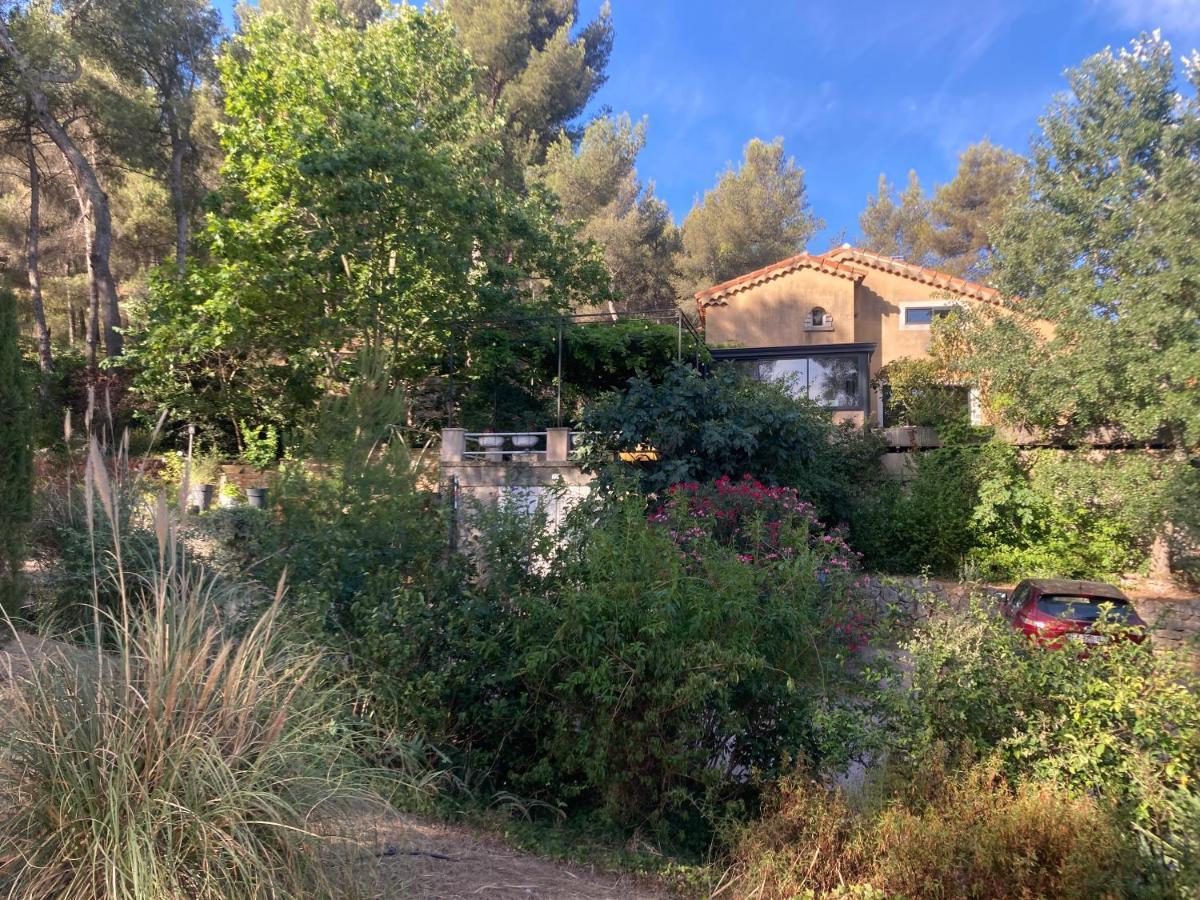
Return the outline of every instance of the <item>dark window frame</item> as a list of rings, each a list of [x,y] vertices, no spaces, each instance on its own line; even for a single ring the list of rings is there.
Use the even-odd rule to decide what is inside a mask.
[[[954,310],[954,305],[940,304],[916,304],[902,307],[902,323],[905,327],[914,328],[923,328],[930,327],[937,318],[947,315]],[[910,320],[910,314],[915,311],[929,313],[928,321],[919,321],[915,322]]]
[[[710,351],[715,362],[756,362],[782,360],[807,359],[826,356],[859,356],[859,374],[858,397],[853,405],[821,406],[821,408],[834,412],[863,412],[865,416],[870,416],[870,360],[877,346],[873,343],[854,343],[856,344],[798,345],[778,347],[738,348],[714,349]],[[809,385],[806,378],[806,392]]]

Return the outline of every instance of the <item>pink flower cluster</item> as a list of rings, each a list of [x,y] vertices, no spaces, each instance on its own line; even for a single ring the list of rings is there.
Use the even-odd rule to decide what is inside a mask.
[[[685,482],[670,487],[665,502],[651,512],[648,521],[667,525],[672,538],[687,558],[699,561],[697,545],[700,538],[711,538],[716,543],[736,549],[740,561],[748,564],[763,563],[791,557],[802,544],[822,557],[821,570],[825,575],[850,572],[856,568],[860,556],[850,548],[840,530],[825,530],[812,504],[802,500],[795,488],[766,486],[748,473],[739,480],[724,476],[711,483]]]

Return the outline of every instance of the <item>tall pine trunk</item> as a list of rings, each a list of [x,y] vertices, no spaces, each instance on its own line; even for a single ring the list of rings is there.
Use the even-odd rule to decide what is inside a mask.
[[[189,217],[184,186],[184,160],[189,151],[189,141],[180,131],[180,126],[173,103],[169,102],[165,106],[166,118],[172,153],[170,163],[168,177],[176,228],[176,266],[180,274],[185,272],[187,248],[189,235]]]
[[[82,64],[76,59],[74,73],[54,73],[37,70],[12,41],[6,18],[0,15],[0,50],[16,69],[37,125],[55,144],[71,169],[76,183],[87,196],[92,222],[92,236],[88,253],[95,292],[102,307],[105,321],[104,338],[107,355],[113,359],[122,353],[122,338],[119,332],[120,322],[119,299],[110,265],[112,226],[108,198],[101,186],[93,167],[52,112],[48,98],[42,86],[46,81],[62,84],[74,82],[82,73]]]
[[[30,208],[28,225],[26,261],[32,309],[36,334],[40,368],[42,373],[41,392],[44,400],[48,387],[46,377],[52,372],[53,364],[50,333],[46,320],[40,280],[39,258],[40,252],[40,177],[33,137],[32,123],[26,121],[26,145],[30,192]]]
[[[87,201],[84,213],[90,221],[88,253],[89,271],[95,303],[101,308],[104,324],[103,335],[106,354],[110,359],[120,356],[123,348],[122,337],[118,330],[120,323],[119,298],[110,266],[112,239],[112,224],[108,198],[99,181],[92,166],[61,125],[50,112],[46,95],[39,90],[31,88],[29,92],[40,127],[54,142],[74,174],[78,191]]]
[[[98,355],[98,348],[100,340],[99,315],[99,294],[93,269],[92,238],[88,201],[77,182],[73,184],[80,213],[80,225],[85,251],[88,292],[86,309],[87,320],[83,330],[85,335],[87,364],[90,377],[94,377],[97,371]]]

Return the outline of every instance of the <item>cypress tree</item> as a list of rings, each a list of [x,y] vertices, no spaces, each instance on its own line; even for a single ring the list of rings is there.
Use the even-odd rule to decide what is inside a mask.
[[[32,507],[32,432],[31,393],[23,368],[18,342],[18,329],[15,298],[11,292],[0,290],[0,608],[12,616],[19,611],[23,594],[22,570],[25,557]]]

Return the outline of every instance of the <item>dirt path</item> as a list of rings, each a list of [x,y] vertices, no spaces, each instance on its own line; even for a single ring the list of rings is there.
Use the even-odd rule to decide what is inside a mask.
[[[424,900],[458,900],[537,898],[545,900],[666,900],[670,895],[646,880],[596,871],[588,867],[544,859],[512,849],[500,841],[462,827],[433,822],[415,817],[385,813],[367,823],[367,831],[357,836],[357,843],[376,858],[375,870],[369,877],[369,898],[418,898]]]

